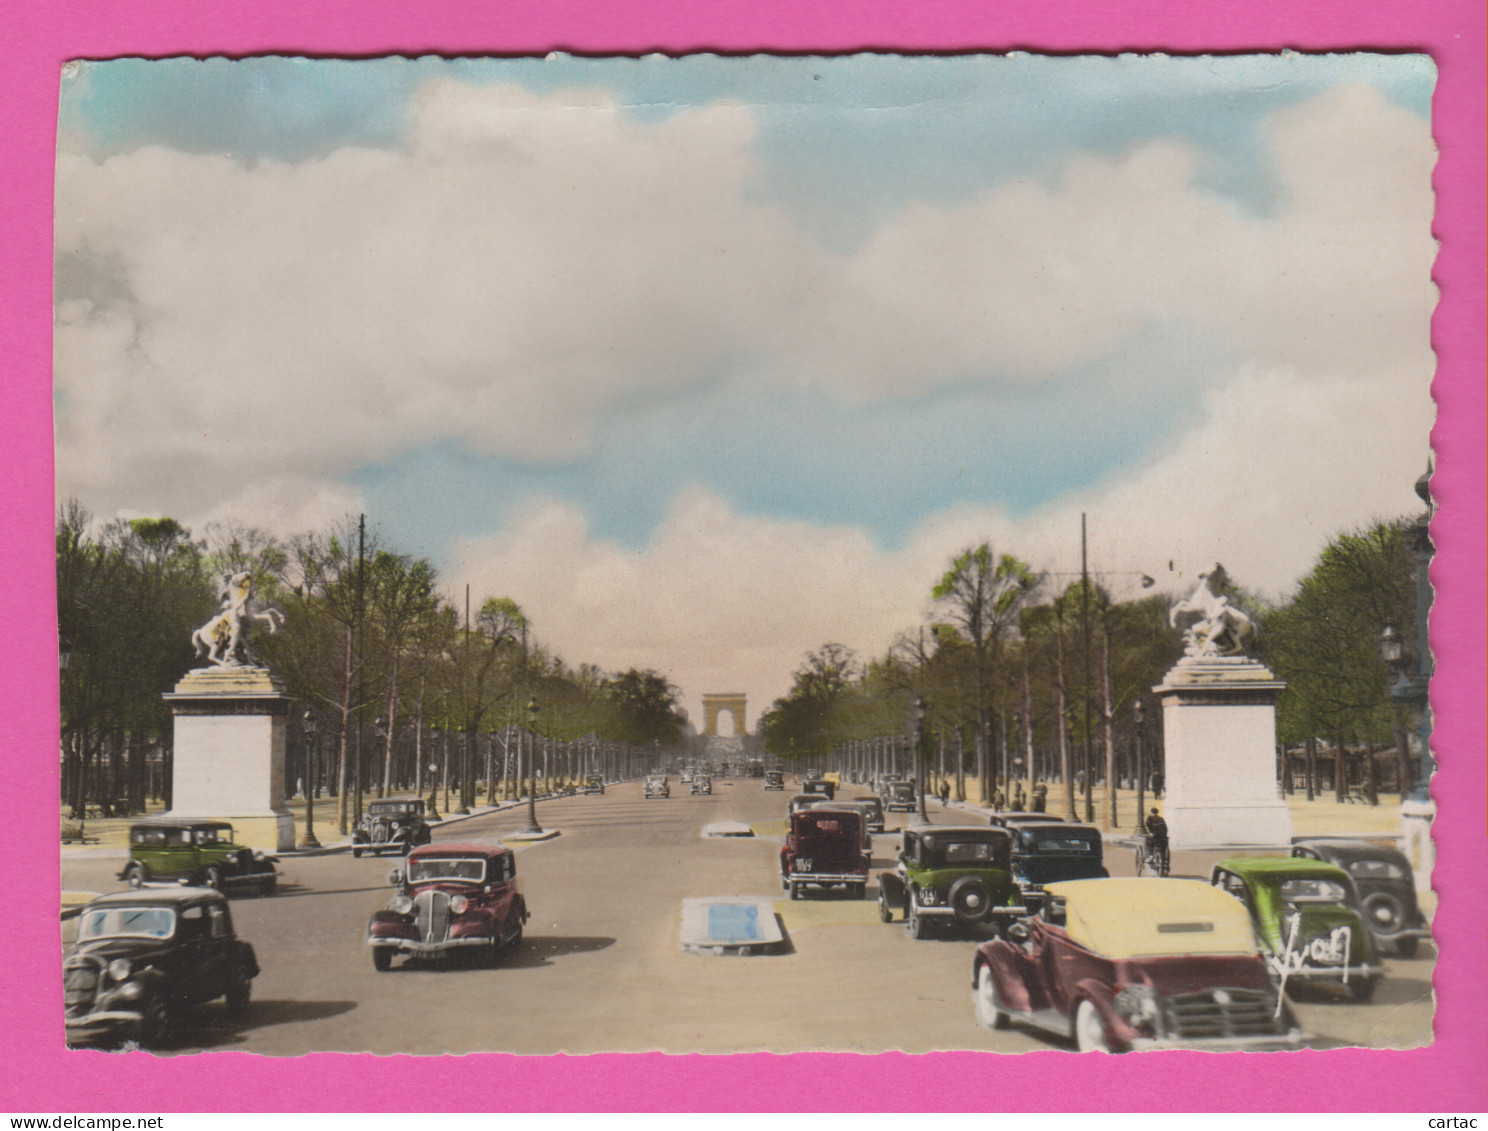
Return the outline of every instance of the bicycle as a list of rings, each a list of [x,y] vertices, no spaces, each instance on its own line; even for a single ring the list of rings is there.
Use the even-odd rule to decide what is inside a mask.
[[[1170,864],[1170,857],[1167,844],[1156,845],[1152,836],[1148,833],[1136,847],[1136,876],[1141,877],[1145,876],[1164,877],[1169,876]]]

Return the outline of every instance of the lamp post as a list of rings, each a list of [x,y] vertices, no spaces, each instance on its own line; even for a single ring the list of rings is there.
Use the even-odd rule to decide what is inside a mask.
[[[538,822],[535,809],[536,779],[536,727],[540,706],[534,696],[528,700],[525,708],[528,720],[528,823],[523,832],[529,834],[541,834],[543,830]]]
[[[374,720],[373,729],[380,745],[386,745],[388,738],[389,731],[386,718],[380,715]],[[386,793],[387,776],[385,772],[383,777],[379,779],[378,790],[378,797],[383,798]]]
[[[1146,835],[1145,813],[1144,748],[1144,714],[1140,697],[1133,702],[1133,715],[1135,746],[1134,757],[1137,795],[1136,800],[1136,832],[1140,835]]]
[[[916,695],[911,705],[909,721],[910,725],[909,743],[914,763],[915,777],[920,819],[924,823],[928,823],[928,815],[926,811],[924,771],[920,748],[922,740],[924,720],[926,716],[925,702],[922,696]]]
[[[426,819],[432,821],[438,821],[443,819],[437,808],[437,799],[439,786],[438,775],[438,763],[431,762],[428,767],[430,778],[430,793],[426,808]]]
[[[306,824],[305,831],[299,846],[302,850],[322,847],[314,833],[314,809],[315,781],[317,765],[316,746],[318,735],[318,724],[311,710],[307,708],[303,712],[301,723],[305,741],[305,778]]]

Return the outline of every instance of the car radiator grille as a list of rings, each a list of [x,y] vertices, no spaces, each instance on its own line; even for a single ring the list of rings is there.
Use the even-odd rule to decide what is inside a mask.
[[[1281,1031],[1283,1026],[1276,1014],[1275,999],[1265,991],[1225,989],[1171,997],[1165,1005],[1170,1024],[1172,1036],[1187,1039],[1217,1038],[1271,1035]]]
[[[448,936],[450,916],[449,911],[449,897],[446,893],[438,891],[423,891],[415,897],[415,921],[421,941],[428,943],[444,942]]]
[[[86,958],[69,960],[64,971],[64,1002],[66,1015],[71,1017],[85,1015],[91,1011],[101,982],[101,966],[92,960]]]
[[[390,834],[390,830],[389,825],[385,822],[379,821],[372,824],[371,835],[371,840],[375,843],[384,843],[388,841]]]

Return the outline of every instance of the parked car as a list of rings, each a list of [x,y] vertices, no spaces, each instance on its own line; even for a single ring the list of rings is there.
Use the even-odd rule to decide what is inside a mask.
[[[1010,828],[1015,826],[1029,824],[1045,824],[1055,822],[1063,823],[1059,816],[1050,814],[1027,811],[1002,811],[990,814],[988,819],[990,824],[1000,827]]]
[[[352,855],[359,858],[365,851],[379,855],[388,850],[405,856],[412,848],[431,842],[431,830],[425,819],[425,802],[420,798],[406,799],[388,799],[371,801],[353,831]]]
[[[862,847],[867,851],[871,851],[872,844],[871,823],[872,811],[871,807],[861,802],[852,800],[846,801],[833,801],[819,800],[812,804],[810,809],[822,809],[851,810],[859,813],[862,819]]]
[[[277,857],[235,843],[232,824],[224,821],[157,818],[130,825],[130,860],[117,877],[135,888],[160,882],[214,888],[220,891],[254,888],[264,895],[273,894],[277,886]]]
[[[644,798],[648,799],[659,798],[669,798],[669,785],[666,776],[653,776],[647,778],[644,784],[643,791]]]
[[[879,875],[879,913],[883,922],[892,922],[895,908],[901,910],[909,936],[918,939],[928,936],[931,921],[976,927],[1000,920],[1008,921],[1028,912],[1011,874],[1011,832],[986,826],[943,826],[921,825],[905,829],[897,869]]]
[[[1256,951],[1250,920],[1244,909],[1201,880],[1121,878],[1072,881],[1050,884],[1039,914],[1011,926],[1006,937],[983,942],[972,959],[972,997],[975,1019],[987,1029],[1002,1029],[1017,1021],[1074,1041],[1081,1051],[1121,1052],[1135,1049],[1176,1048],[1220,1050],[1296,1047],[1305,1036]]]
[[[880,792],[886,811],[897,811],[912,812],[916,810],[919,804],[914,784],[910,782],[897,780],[886,783]]]
[[[1044,888],[1051,883],[1070,880],[1105,878],[1110,875],[1103,862],[1103,842],[1100,830],[1087,826],[1055,821],[1019,823],[1006,826],[1013,837],[1011,863],[1013,878],[1029,907],[1036,905]]]
[[[1350,875],[1358,899],[1361,916],[1373,939],[1376,953],[1393,955],[1406,959],[1414,957],[1420,940],[1430,938],[1430,932],[1417,900],[1413,872],[1407,857],[1396,849],[1377,846],[1366,841],[1337,838],[1313,838],[1293,843],[1293,857],[1320,860],[1341,867]]]
[[[183,1009],[223,997],[230,1015],[242,1016],[249,1007],[252,980],[260,972],[252,945],[236,937],[227,903],[221,892],[211,888],[184,887],[167,890],[133,891],[106,894],[84,905],[77,917],[76,940],[63,959],[65,1028],[69,1045],[124,1038],[149,1048],[161,1043]]]
[[[584,777],[580,791],[584,794],[592,794],[603,795],[605,791],[605,782],[600,774],[589,774]]]
[[[783,791],[785,787],[784,775],[783,771],[775,770],[766,770],[763,775],[763,789],[768,791],[771,790]]]
[[[703,774],[695,774],[690,784],[690,793],[693,795],[711,795],[712,791],[711,777]]]
[[[377,972],[389,971],[394,955],[443,956],[458,952],[473,953],[490,961],[503,950],[520,944],[529,914],[517,882],[515,858],[510,850],[500,844],[444,842],[416,848],[407,858],[405,871],[395,869],[388,878],[397,890],[384,910],[373,913],[366,936]]]
[[[1347,871],[1320,861],[1283,857],[1226,858],[1214,866],[1210,882],[1235,897],[1249,910],[1259,941],[1275,975],[1285,984],[1340,984],[1355,1001],[1369,1001],[1384,972],[1376,960],[1370,936],[1357,910],[1357,898]]]
[[[843,887],[855,898],[865,898],[871,858],[864,846],[865,831],[863,815],[856,810],[812,807],[795,812],[790,816],[790,829],[780,853],[781,883],[792,899],[799,899],[807,888]]]
[[[813,778],[803,781],[801,788],[802,793],[816,795],[818,799],[823,798],[830,800],[834,799],[837,786],[826,778]]]

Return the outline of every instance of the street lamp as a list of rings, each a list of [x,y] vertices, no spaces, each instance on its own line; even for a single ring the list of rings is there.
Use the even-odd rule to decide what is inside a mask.
[[[523,832],[529,834],[541,834],[543,830],[538,822],[535,809],[536,777],[536,727],[540,706],[534,697],[529,699],[525,708],[528,720],[528,823]]]
[[[305,776],[306,828],[299,847],[303,849],[312,849],[322,847],[314,832],[314,805],[316,766],[316,744],[318,736],[318,724],[311,710],[307,708],[302,715],[301,724],[305,740]]]
[[[1137,817],[1136,822],[1136,832],[1140,835],[1145,835],[1146,830],[1145,817],[1145,789],[1143,756],[1144,726],[1144,713],[1140,697],[1133,702],[1133,713],[1135,744],[1135,771],[1137,791],[1136,804]]]
[[[925,799],[925,785],[920,747],[922,740],[924,720],[926,716],[925,702],[922,696],[916,695],[910,708],[910,746],[914,759],[916,787],[918,797],[919,813],[922,823],[928,823]]]
[[[384,745],[384,771],[378,785],[378,797],[383,798],[387,792],[386,787],[388,783],[386,743],[388,739],[389,729],[385,718],[380,715],[375,720],[373,726],[380,745]]]

